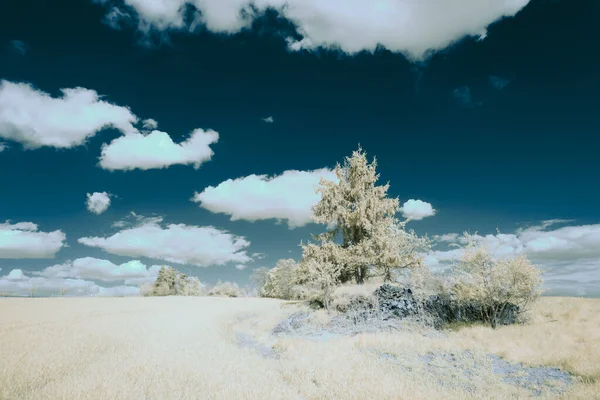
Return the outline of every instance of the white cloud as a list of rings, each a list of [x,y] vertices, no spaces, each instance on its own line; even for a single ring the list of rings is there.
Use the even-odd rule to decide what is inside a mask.
[[[78,88],[61,89],[62,97],[54,97],[25,83],[15,83],[3,80],[0,83],[0,137],[9,140],[21,143],[26,149],[35,149],[45,146],[60,148],[70,148],[84,144],[86,140],[93,136],[102,129],[111,127],[126,133],[137,132],[133,125],[138,119],[128,108],[114,105],[99,99],[99,95],[93,90]]]
[[[184,165],[193,164],[195,169],[199,168],[201,164],[211,159],[214,152],[209,146],[218,141],[219,134],[212,130],[205,131],[201,129],[195,129],[187,140],[179,144],[174,143],[167,133],[155,130],[147,134],[134,133],[128,134],[113,140],[110,144],[103,144],[99,165],[103,168],[109,170],[133,170],[137,168],[144,170],[159,168],[166,168],[172,165],[180,164]]]
[[[421,200],[410,199],[404,203],[400,210],[406,218],[413,220],[420,220],[427,217],[435,215],[436,211],[430,203],[425,202]]]
[[[20,269],[13,269],[6,277],[7,280],[14,281],[19,281],[25,279],[26,279],[24,274],[22,270]]]
[[[0,142],[0,152],[4,151],[5,150],[9,147],[6,143]]]
[[[200,203],[200,206],[214,213],[223,213],[231,215],[231,221],[242,220],[254,221],[258,220],[273,219],[286,221],[290,228],[301,227],[311,222],[312,211],[311,207],[317,204],[320,199],[320,194],[315,193],[315,188],[321,177],[337,182],[337,178],[331,170],[324,168],[319,170],[309,171],[288,170],[278,176],[270,177],[266,175],[252,175],[234,180],[230,179],[221,183],[215,187],[210,186],[200,193],[195,193],[191,200]]]
[[[99,287],[99,289],[96,296],[101,297],[121,297],[140,296],[140,288],[132,286],[126,286],[122,285],[122,286],[111,287],[109,288]]]
[[[13,269],[9,274],[0,278],[0,293],[21,296],[29,296],[32,291],[38,296],[58,295],[62,290],[66,290],[68,295],[93,295],[97,294],[100,287],[93,282],[79,279],[50,279],[43,277],[26,277],[20,269]]]
[[[137,296],[141,293],[138,287],[128,286],[123,285],[114,287],[106,288],[99,286],[92,281],[81,279],[48,278],[46,277],[30,277],[25,275],[21,269],[13,269],[7,276],[0,276],[0,293],[16,296],[28,296],[33,293],[36,296],[55,296],[63,294],[67,296]]]
[[[240,270],[244,270],[247,266],[242,264],[239,264],[235,266],[236,268],[236,269]]]
[[[17,259],[24,258],[54,258],[55,254],[65,245],[66,236],[62,231],[58,230],[51,232],[38,232],[38,226],[30,222],[11,224],[7,222],[0,224],[0,258],[13,258]]]
[[[274,118],[271,116],[270,116],[266,118],[261,119],[265,122],[268,123],[274,123]]]
[[[153,130],[157,128],[158,126],[158,124],[156,120],[152,119],[147,119],[142,122],[142,124],[144,129],[149,130]]]
[[[280,14],[295,24],[298,32],[303,38],[298,41],[288,38],[291,49],[326,47],[338,47],[345,52],[354,53],[364,50],[373,51],[379,44],[394,52],[402,52],[413,58],[424,58],[428,50],[440,50],[469,35],[485,38],[487,26],[505,16],[513,16],[527,4],[530,0],[510,0],[492,1],[470,0],[424,1],[382,0],[373,1],[355,0],[179,0],[164,1],[143,0],[123,0],[124,6],[120,14],[111,9],[112,23],[116,24],[115,18],[131,13],[138,15],[139,29],[147,33],[151,31],[180,30],[192,31],[200,24],[204,25],[211,31],[217,33],[236,33],[250,26],[254,18],[260,15],[268,8],[277,9]],[[200,12],[192,23],[185,22],[191,19],[187,12],[189,4],[195,6]]]
[[[88,211],[97,214],[101,214],[109,208],[111,200],[110,199],[110,194],[106,192],[94,192],[93,194],[87,193],[87,199],[86,204]]]
[[[148,269],[144,264],[137,260],[134,260],[118,265],[106,260],[89,257],[85,257],[48,267],[41,271],[32,274],[54,279],[73,278],[92,280],[97,280],[107,282],[112,282],[124,280],[128,283],[140,283],[150,281],[154,281],[161,266],[153,266]]]
[[[189,226],[182,224],[171,224],[164,228],[160,226],[161,219],[148,221],[134,227],[122,230],[107,238],[95,237],[83,237],[77,241],[88,246],[101,248],[110,253],[118,255],[134,257],[144,257],[172,262],[180,264],[189,264],[204,267],[214,265],[222,265],[232,261],[242,264],[252,260],[243,249],[247,248],[251,244],[242,237],[238,237],[210,226],[206,227]]]

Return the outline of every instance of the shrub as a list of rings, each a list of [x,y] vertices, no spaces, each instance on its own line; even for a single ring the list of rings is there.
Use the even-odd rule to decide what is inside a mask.
[[[236,283],[228,282],[221,282],[220,279],[213,288],[209,290],[208,295],[210,296],[233,297],[243,297],[243,292]]]
[[[485,244],[479,243],[473,235],[464,233],[466,245],[462,248],[464,253],[457,265],[458,281],[454,289],[458,301],[464,303],[474,303],[478,305],[484,321],[488,323],[494,328],[507,311],[518,307],[517,314],[525,312],[527,308],[542,292],[540,288],[542,282],[541,271],[538,266],[531,263],[523,253],[511,258],[496,259]]]

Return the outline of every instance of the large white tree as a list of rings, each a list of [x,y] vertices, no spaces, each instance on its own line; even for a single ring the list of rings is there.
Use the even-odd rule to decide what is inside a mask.
[[[379,176],[376,172],[377,161],[375,157],[370,165],[365,153],[359,145],[358,150],[353,152],[352,157],[346,157],[343,166],[338,163],[334,170],[339,182],[334,182],[322,179],[316,192],[322,194],[319,203],[313,207],[313,220],[318,223],[326,223],[331,230],[313,237],[322,243],[320,245],[312,244],[303,247],[303,260],[307,261],[328,255],[327,261],[338,265],[330,271],[339,271],[339,276],[335,278],[341,283],[354,279],[357,284],[363,284],[371,270],[388,280],[392,279],[394,270],[416,266],[420,261],[418,253],[430,249],[429,239],[418,237],[413,231],[407,232],[404,227],[407,221],[401,222],[394,217],[400,211],[399,198],[387,198],[388,184],[376,186]],[[332,241],[341,233],[342,239],[341,245],[335,245]],[[308,265],[304,263],[305,271]]]

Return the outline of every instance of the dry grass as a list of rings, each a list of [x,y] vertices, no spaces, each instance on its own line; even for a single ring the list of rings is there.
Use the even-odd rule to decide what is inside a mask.
[[[274,338],[269,335],[271,328],[284,317],[303,306],[269,299],[190,298],[186,297],[149,298],[92,298],[0,299],[0,399],[310,399],[489,399],[526,398],[527,393],[503,383],[485,371],[485,359],[475,357],[481,385],[474,393],[438,386],[437,379],[421,372],[416,364],[409,374],[393,363],[383,361],[370,350],[392,354],[409,367],[415,355],[435,350],[459,351],[470,348],[475,355],[493,352],[511,360],[531,364],[559,365],[583,378],[564,394],[563,398],[600,399],[600,348],[594,344],[600,343],[600,300],[543,297],[535,307],[537,311],[552,309],[547,315],[538,314],[531,325],[506,327],[494,331],[486,327],[467,327],[450,333],[448,338],[426,338],[416,333],[388,334],[365,334],[322,342],[288,338]],[[271,345],[282,355],[279,359],[264,358],[249,348],[240,348],[234,343],[237,331],[248,333],[264,344]],[[453,379],[450,367],[439,365],[449,373],[439,375],[446,379]]]

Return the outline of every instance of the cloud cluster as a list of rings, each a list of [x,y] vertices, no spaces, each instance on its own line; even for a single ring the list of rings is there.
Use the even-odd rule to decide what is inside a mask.
[[[138,119],[128,108],[114,105],[100,99],[99,95],[93,90],[78,88],[61,89],[62,97],[53,97],[46,93],[41,91],[26,83],[15,83],[3,80],[0,83],[0,137],[20,143],[27,149],[35,149],[45,146],[60,148],[70,148],[84,144],[91,137],[104,128],[115,128],[124,133],[131,133],[136,131],[134,125]]]
[[[86,206],[89,211],[95,214],[101,214],[109,208],[111,200],[110,199],[110,194],[106,192],[94,192],[93,194],[87,193],[87,197]]]
[[[232,34],[249,27],[255,18],[263,14],[267,8],[274,9],[294,24],[301,39],[287,38],[291,50],[337,47],[348,53],[356,53],[364,50],[371,51],[380,45],[394,52],[401,52],[415,59],[422,59],[431,51],[443,49],[468,35],[485,37],[487,26],[506,16],[513,16],[527,4],[530,0],[503,0],[495,1],[465,0],[429,1],[381,0],[375,1],[353,0],[179,0],[164,1],[143,0],[122,0],[120,7],[111,7],[107,19],[110,26],[118,26],[121,19],[137,16],[139,30],[145,32],[175,30],[194,31],[198,25],[202,25],[212,32]],[[193,6],[199,11],[192,15],[189,6]],[[95,0],[102,3],[108,3],[103,0]]]
[[[11,258],[15,259],[30,258],[38,259],[43,258],[54,258],[55,254],[65,245],[66,236],[62,231],[58,230],[51,232],[39,232],[36,224],[29,222],[12,224],[8,221],[0,224],[0,258]]]
[[[222,213],[231,215],[231,221],[242,220],[253,221],[271,219],[285,221],[290,228],[302,227],[311,222],[312,212],[311,208],[320,201],[320,194],[315,193],[315,188],[321,178],[337,182],[337,178],[331,170],[324,168],[319,170],[307,171],[288,170],[277,176],[270,177],[266,175],[251,175],[240,178],[227,180],[214,187],[210,186],[200,193],[196,193],[191,200],[200,204],[200,206],[214,213]]]
[[[102,100],[100,95],[93,90],[78,87],[65,89],[61,89],[62,96],[54,97],[26,83],[15,83],[4,80],[0,82],[0,138],[21,143],[25,149],[37,149],[42,147],[71,148],[82,145],[101,130],[112,127],[125,135],[115,139],[111,143],[103,145],[98,165],[107,170],[123,170],[165,168],[174,165],[193,165],[197,169],[203,163],[211,159],[213,152],[209,145],[218,142],[219,134],[212,130],[195,129],[186,141],[176,144],[167,133],[155,130],[158,125],[154,119],[146,119],[142,121],[142,132],[135,125],[140,121],[129,108],[112,104]],[[0,142],[0,152],[7,146]]]
[[[197,170],[203,162],[209,161],[214,153],[209,146],[218,141],[219,137],[218,133],[212,130],[205,131],[201,129],[195,129],[187,140],[179,144],[174,143],[167,133],[155,130],[147,134],[137,133],[127,134],[115,139],[109,144],[103,144],[99,164],[105,170],[133,170],[137,168],[143,170],[163,168],[178,164],[183,165],[192,164]],[[146,122],[146,126],[153,125]]]
[[[427,217],[434,216],[438,210],[433,209],[432,205],[430,203],[420,200],[410,199],[404,203],[400,210],[406,219],[407,218],[413,220],[420,220]]]
[[[155,265],[149,268],[138,260],[134,260],[118,265],[106,260],[89,257],[85,257],[48,267],[40,272],[35,272],[32,274],[51,279],[58,279],[73,278],[109,282],[124,280],[126,284],[133,284],[137,285],[155,280],[161,266]]]
[[[137,296],[140,292],[139,288],[125,285],[108,288],[101,287],[91,281],[80,279],[33,277],[26,276],[21,269],[13,269],[10,273],[5,276],[0,276],[0,293],[19,296],[28,296],[32,295],[39,296],[65,295],[70,296]]]
[[[182,224],[169,224],[164,229],[161,225],[162,217],[145,221],[139,225],[122,230],[109,237],[85,237],[78,239],[78,242],[88,246],[100,248],[111,254],[134,257],[144,257],[181,264],[188,264],[203,267],[214,265],[221,265],[231,262],[243,264],[252,260],[244,250],[251,244],[242,237],[238,237],[210,226],[206,227],[191,226]]]

